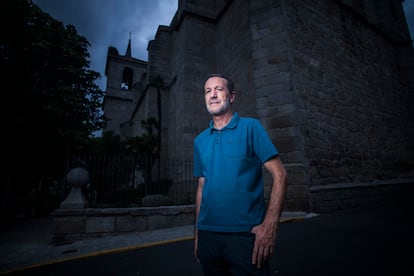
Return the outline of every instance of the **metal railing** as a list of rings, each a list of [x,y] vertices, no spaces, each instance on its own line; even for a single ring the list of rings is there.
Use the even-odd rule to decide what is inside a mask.
[[[160,164],[158,160],[131,156],[72,155],[67,157],[66,166],[67,172],[73,168],[78,167],[83,167],[89,172],[90,180],[88,185],[84,189],[84,194],[89,203],[89,207],[111,207],[115,208],[148,206],[175,205],[194,204],[197,180],[192,176],[192,161],[186,160],[162,160]]]

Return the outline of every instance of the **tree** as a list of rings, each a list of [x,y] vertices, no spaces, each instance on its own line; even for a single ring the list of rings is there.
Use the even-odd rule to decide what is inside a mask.
[[[78,35],[75,27],[70,25],[66,26],[61,22],[54,19],[29,0],[2,0],[0,4],[1,35],[0,39],[1,73],[3,77],[1,120],[2,133],[0,143],[0,153],[6,172],[1,174],[7,184],[6,195],[13,185],[23,189],[31,188],[33,184],[48,178],[56,178],[62,175],[62,161],[66,153],[83,148],[93,132],[103,127],[105,123],[101,110],[103,93],[95,83],[101,74],[88,69],[90,64],[88,49],[89,43],[86,38]]]

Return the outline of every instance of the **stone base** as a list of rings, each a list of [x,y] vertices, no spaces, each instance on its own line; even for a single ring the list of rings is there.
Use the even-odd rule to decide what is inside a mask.
[[[194,214],[194,205],[148,207],[140,208],[104,208],[94,209],[90,208],[86,209],[58,209],[53,212],[54,222],[53,242],[62,242],[66,240],[72,240],[84,237],[129,232],[141,232],[169,227],[173,227],[193,224],[195,219]]]
[[[362,206],[370,204],[407,200],[411,201],[414,195],[414,180],[409,180],[405,181],[389,181],[366,183],[350,183],[326,185],[317,186],[309,188],[310,194],[311,211],[318,213],[325,213]]]

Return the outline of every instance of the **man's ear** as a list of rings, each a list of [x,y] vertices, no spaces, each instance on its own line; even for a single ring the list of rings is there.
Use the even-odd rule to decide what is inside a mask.
[[[233,103],[235,100],[236,96],[236,92],[234,91],[233,90],[230,94],[230,103]]]

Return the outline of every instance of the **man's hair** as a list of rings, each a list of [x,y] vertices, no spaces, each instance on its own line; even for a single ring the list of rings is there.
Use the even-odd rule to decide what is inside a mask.
[[[207,81],[209,78],[216,77],[217,77],[225,79],[227,82],[227,87],[229,91],[229,93],[232,93],[234,90],[234,84],[232,80],[228,77],[226,75],[220,74],[211,74],[207,77]]]

